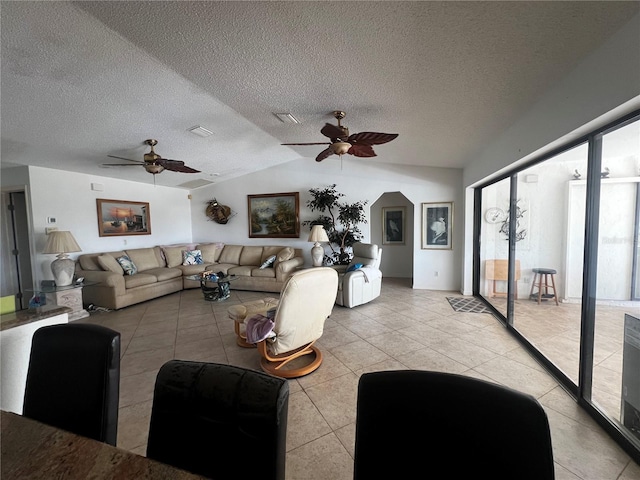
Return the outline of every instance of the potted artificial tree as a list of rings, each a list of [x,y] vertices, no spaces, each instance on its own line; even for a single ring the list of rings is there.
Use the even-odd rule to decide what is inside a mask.
[[[311,226],[318,224],[323,225],[330,241],[331,255],[325,255],[325,260],[330,264],[348,264],[351,258],[351,253],[346,250],[356,242],[360,241],[362,234],[357,225],[367,222],[364,208],[368,201],[357,201],[353,203],[340,202],[340,198],[345,195],[336,191],[336,183],[321,189],[313,188],[309,190],[312,198],[306,202],[308,208],[313,212],[321,213],[315,220],[303,221],[303,225]]]

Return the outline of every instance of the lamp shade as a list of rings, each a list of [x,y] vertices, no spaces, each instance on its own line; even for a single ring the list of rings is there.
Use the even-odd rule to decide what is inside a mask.
[[[57,286],[64,286],[71,285],[75,268],[75,263],[72,259],[68,258],[67,253],[76,252],[82,251],[70,231],[54,231],[49,234],[43,253],[46,254],[58,254],[57,259],[52,262],[51,267],[55,282]]]
[[[328,238],[327,234],[322,225],[314,225],[310,233],[308,240],[310,242],[329,242],[329,238]]]
[[[55,254],[77,252],[82,251],[70,231],[55,231],[48,234],[47,242],[42,253],[47,254]]]

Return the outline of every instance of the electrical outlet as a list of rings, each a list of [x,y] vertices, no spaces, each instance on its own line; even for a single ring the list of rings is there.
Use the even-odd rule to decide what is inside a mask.
[[[529,283],[531,282],[531,278],[529,277],[523,277],[522,280],[524,283]]]
[[[434,274],[435,277],[438,277],[439,276],[439,272],[437,271],[435,271]]]

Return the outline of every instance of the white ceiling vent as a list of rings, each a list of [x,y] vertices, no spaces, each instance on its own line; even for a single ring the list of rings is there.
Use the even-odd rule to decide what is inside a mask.
[[[274,113],[274,115],[278,117],[283,123],[300,124],[301,122],[295,117],[290,113]]]
[[[207,137],[213,135],[213,132],[199,125],[196,125],[186,130],[196,135],[203,137]]]
[[[190,189],[194,189],[214,183],[214,182],[203,179],[198,179],[190,181],[178,185],[178,187],[186,188]]]

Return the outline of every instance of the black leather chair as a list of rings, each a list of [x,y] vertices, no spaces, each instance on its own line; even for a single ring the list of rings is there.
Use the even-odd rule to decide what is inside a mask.
[[[23,415],[47,424],[116,446],[118,417],[120,368],[120,333],[100,325],[77,323],[41,327],[33,335],[24,399]]]
[[[396,478],[455,479],[488,478],[495,480],[543,480],[554,479],[554,464],[549,426],[546,414],[537,400],[531,396],[502,386],[465,376],[436,372],[407,370],[403,371],[386,371],[363,374],[359,380],[355,442],[354,479]]]
[[[171,360],[162,366],[156,378],[146,457],[213,479],[285,479],[286,432],[288,411],[289,386],[286,380],[260,372],[230,365],[177,360]]]

